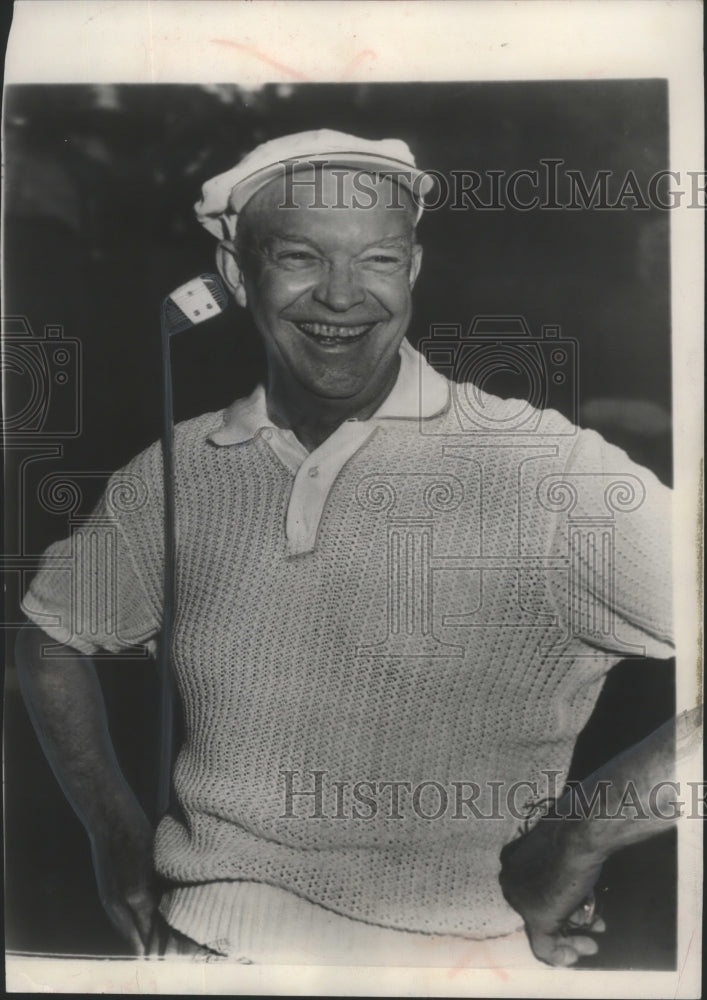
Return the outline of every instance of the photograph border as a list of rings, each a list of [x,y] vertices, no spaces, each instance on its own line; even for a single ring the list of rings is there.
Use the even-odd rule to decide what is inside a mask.
[[[107,0],[18,0],[15,7],[5,67],[5,83],[237,83],[245,87],[278,82],[322,82],[664,78],[669,82],[670,167],[684,176],[700,175],[704,191],[701,30],[703,9],[697,0],[582,0],[573,3],[472,0],[414,3],[305,0],[229,4],[214,0],[134,0],[129,4]],[[165,965],[144,961],[11,958],[5,963],[8,992],[46,991],[166,993],[328,995],[693,997],[700,994],[702,900],[701,823],[679,823],[679,881],[678,968],[676,972],[608,972],[548,970],[468,970],[331,968]],[[701,502],[703,313],[704,291],[703,212],[690,209],[690,201],[671,210],[671,270],[673,439],[675,479],[674,566],[677,649],[677,712],[702,701]]]

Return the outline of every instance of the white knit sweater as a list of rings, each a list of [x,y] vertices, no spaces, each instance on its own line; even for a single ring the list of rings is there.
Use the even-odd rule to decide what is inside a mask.
[[[421,421],[392,415],[373,421],[324,492],[311,546],[287,544],[296,462],[282,461],[263,432],[218,444],[224,413],[212,413],[178,425],[176,437],[178,556],[174,662],[186,718],[186,737],[174,770],[174,788],[184,817],[164,817],[156,835],[156,864],[162,875],[180,885],[229,880],[265,881],[355,919],[395,928],[482,937],[506,934],[521,924],[498,888],[499,851],[519,830],[524,805],[562,787],[577,736],[592,711],[608,668],[628,652],[670,656],[670,494],[654,477],[592,431],[576,431],[561,415],[546,411],[538,433],[506,433],[514,403],[484,396],[485,430],[461,428],[455,394],[450,405]],[[162,581],[161,457],[155,444],[116,475],[91,521],[51,548],[25,599],[24,609],[46,632],[88,653],[154,640],[159,630]],[[316,789],[321,797],[289,794]]]

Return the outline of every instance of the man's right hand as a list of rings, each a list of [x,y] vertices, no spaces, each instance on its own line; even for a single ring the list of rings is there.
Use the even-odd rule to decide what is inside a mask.
[[[91,659],[67,645],[58,652],[56,642],[35,627],[26,626],[19,632],[16,648],[16,662],[19,681],[34,727],[55,776],[88,834],[101,901],[112,923],[129,943],[134,954],[143,956],[147,949],[156,903],[152,857],[154,831],[123,775],[111,741],[101,688]]]
[[[136,814],[107,830],[91,834],[92,858],[101,902],[112,924],[129,943],[133,954],[143,956],[147,953],[156,912],[157,900],[152,859],[153,831],[146,817],[136,810]]]

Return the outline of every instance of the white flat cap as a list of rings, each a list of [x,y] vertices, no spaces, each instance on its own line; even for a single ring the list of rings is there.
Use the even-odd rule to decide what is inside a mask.
[[[424,207],[424,195],[435,185],[432,177],[416,167],[414,158],[407,144],[397,139],[371,140],[323,128],[284,136],[263,143],[244,156],[236,166],[206,182],[202,188],[202,197],[194,206],[197,219],[207,230],[219,239],[234,238],[238,214],[257,191],[282,173],[287,164],[293,169],[300,163],[304,166],[327,163],[357,168],[371,172],[390,173],[394,179],[409,190],[418,206],[418,220]]]

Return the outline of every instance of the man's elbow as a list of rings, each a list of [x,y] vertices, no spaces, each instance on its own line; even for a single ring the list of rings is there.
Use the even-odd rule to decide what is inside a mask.
[[[59,643],[36,625],[28,621],[19,628],[15,643],[15,665],[20,683],[25,679],[34,677],[52,671],[61,663],[67,664],[67,660],[87,659],[80,651],[69,645]]]

